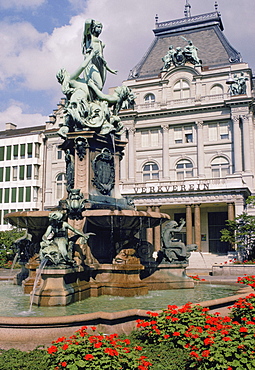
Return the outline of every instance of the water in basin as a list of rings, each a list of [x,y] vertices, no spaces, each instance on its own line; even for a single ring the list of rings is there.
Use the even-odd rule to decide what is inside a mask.
[[[150,291],[148,295],[131,297],[122,297],[108,296],[92,297],[87,299],[67,306],[49,307],[42,307],[32,306],[32,312],[29,312],[29,302],[30,296],[23,293],[22,287],[14,285],[9,282],[0,282],[0,316],[62,316],[89,313],[100,311],[113,312],[131,309],[156,310],[166,309],[168,305],[175,304],[179,306],[189,302],[198,303],[203,301],[226,297],[234,294],[241,288],[237,285],[197,284],[194,289],[178,289],[170,290]]]

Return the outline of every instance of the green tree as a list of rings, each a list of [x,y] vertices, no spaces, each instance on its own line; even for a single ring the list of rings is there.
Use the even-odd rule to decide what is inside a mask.
[[[14,251],[13,247],[13,243],[18,239],[25,235],[25,231],[17,229],[11,229],[13,230],[0,231],[0,267],[3,267],[8,261],[12,261],[15,255],[16,251]]]
[[[225,229],[221,230],[221,241],[228,242],[232,245],[237,245],[240,250],[244,252],[244,258],[250,260],[255,259],[255,216],[249,215],[244,212],[238,216],[233,220],[227,220]]]

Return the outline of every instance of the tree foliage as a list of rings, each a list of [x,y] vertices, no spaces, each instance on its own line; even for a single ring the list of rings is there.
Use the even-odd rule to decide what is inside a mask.
[[[226,228],[221,231],[222,236],[221,237],[221,241],[228,242],[232,245],[237,245],[244,251],[246,259],[251,260],[255,258],[255,216],[249,215],[244,212],[238,216],[233,220],[226,220]]]

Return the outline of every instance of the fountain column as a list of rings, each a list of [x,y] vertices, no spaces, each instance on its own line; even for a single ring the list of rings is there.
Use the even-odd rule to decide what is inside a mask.
[[[198,247],[198,251],[201,251],[201,221],[200,208],[200,204],[195,204],[194,209],[194,215],[195,233],[195,243]]]
[[[159,251],[161,247],[161,225],[159,225],[154,228],[154,246],[156,251]],[[160,206],[155,206],[155,212],[160,212]]]
[[[193,239],[192,234],[192,209],[190,204],[188,205],[186,205],[186,244],[188,245],[192,244]]]
[[[152,245],[153,243],[153,229],[151,228],[147,228],[146,231],[146,238],[147,242],[151,243]],[[152,212],[152,208],[151,206],[147,206],[147,212]]]

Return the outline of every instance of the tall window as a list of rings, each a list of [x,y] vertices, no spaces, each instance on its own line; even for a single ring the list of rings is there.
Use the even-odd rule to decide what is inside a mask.
[[[186,178],[190,178],[193,177],[193,165],[191,161],[186,159],[181,159],[183,160],[178,161],[176,165],[176,168],[177,180],[182,180]]]
[[[5,148],[6,147],[2,146],[0,148],[0,161],[4,161],[4,156]]]
[[[175,83],[173,90],[173,95],[174,99],[182,99],[189,98],[190,96],[190,87],[189,83],[185,80],[183,79],[181,79]]]
[[[12,188],[11,191],[11,202],[15,203],[17,199],[17,188]]]
[[[33,150],[33,143],[28,143],[27,146],[27,156],[28,158],[32,158]]]
[[[13,148],[13,159],[18,159],[18,145],[14,145]]]
[[[18,170],[18,166],[13,166],[12,169],[12,179],[13,181],[17,181]]]
[[[19,180],[24,180],[25,174],[25,166],[23,165],[21,166],[19,166]]]
[[[3,182],[4,178],[3,180],[4,171],[4,168],[2,167],[0,167],[0,182]]]
[[[144,98],[145,105],[146,104],[151,104],[155,103],[155,95],[151,93],[147,94]]]
[[[212,177],[216,178],[216,177],[220,178],[224,178],[226,175],[230,174],[230,165],[229,160],[222,156],[217,156],[219,157],[214,158],[211,163]]]
[[[9,188],[5,188],[4,191],[4,203],[9,203],[10,193],[10,189]]]
[[[6,149],[6,160],[11,160],[11,148],[12,150],[11,146],[7,146]]]
[[[225,140],[229,139],[230,134],[230,130],[229,123],[227,122],[223,122],[219,123],[213,123],[208,125],[208,131],[209,141],[216,141]]]
[[[62,159],[62,150],[57,150],[57,159]]]
[[[21,144],[20,147],[20,158],[23,159],[25,158],[25,144]]]
[[[154,180],[160,179],[159,178],[159,168],[157,164],[153,162],[147,162],[143,167],[143,171],[142,169],[143,175],[143,181]]]
[[[193,131],[192,126],[184,126],[180,127],[175,127],[174,130],[174,140],[175,144],[188,143],[192,143],[193,141]]]
[[[5,181],[10,181],[10,175],[11,167],[6,167],[5,170]]]
[[[158,147],[159,145],[159,130],[155,129],[157,130],[145,130],[141,131],[141,146],[144,147]]]
[[[27,180],[31,180],[32,178],[32,165],[27,165],[26,168],[26,178]]]
[[[24,198],[24,187],[19,187],[18,190],[18,202],[23,202]]]
[[[65,175],[66,174],[62,173],[58,175],[56,179],[56,195],[57,199],[59,199],[63,198],[65,190],[65,185],[66,181],[65,179]]]
[[[31,200],[31,187],[26,187],[25,191],[26,189],[25,196],[25,200],[26,202],[30,202]]]

